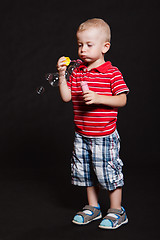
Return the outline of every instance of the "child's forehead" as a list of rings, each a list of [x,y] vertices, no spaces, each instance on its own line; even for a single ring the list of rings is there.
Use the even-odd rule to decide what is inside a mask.
[[[101,30],[102,29],[100,29],[93,27],[92,28],[88,28],[81,31],[82,30],[78,31],[77,32],[77,38],[78,40],[82,38],[94,39],[94,38],[98,37],[100,33],[103,34]]]

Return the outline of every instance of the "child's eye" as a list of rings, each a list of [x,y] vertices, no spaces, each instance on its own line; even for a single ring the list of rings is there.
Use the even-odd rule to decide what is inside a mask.
[[[81,47],[83,45],[79,43],[78,46],[79,47]]]
[[[92,47],[93,45],[92,44],[88,44],[88,47]]]

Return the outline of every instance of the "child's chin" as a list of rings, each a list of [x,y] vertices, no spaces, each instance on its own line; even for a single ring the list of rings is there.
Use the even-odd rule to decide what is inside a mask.
[[[91,59],[86,57],[87,58],[83,58],[82,60],[87,63],[91,63],[93,61]]]

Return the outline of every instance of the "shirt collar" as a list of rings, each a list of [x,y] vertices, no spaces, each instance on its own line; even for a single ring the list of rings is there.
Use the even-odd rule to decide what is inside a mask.
[[[97,71],[101,73],[106,73],[108,70],[112,65],[110,61],[108,61],[103,64],[97,67],[90,70],[91,71],[92,71],[96,72]],[[81,69],[86,69],[87,67],[85,63],[83,61],[82,64],[78,67]]]

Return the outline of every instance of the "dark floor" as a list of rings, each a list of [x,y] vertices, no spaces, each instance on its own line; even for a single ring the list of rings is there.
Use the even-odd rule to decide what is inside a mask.
[[[53,180],[51,170],[29,170],[19,169],[14,170],[5,169],[1,170],[0,185],[1,192],[0,201],[0,240],[45,240],[74,239],[78,240],[111,239],[144,240],[149,239],[156,240],[160,239],[158,218],[159,200],[158,195],[156,195],[156,175],[155,170],[144,170],[146,174],[141,175],[141,171],[137,171],[135,176],[131,170],[126,177],[127,181],[124,190],[123,204],[127,211],[129,220],[129,223],[116,230],[104,230],[98,229],[98,221],[85,226],[77,226],[71,223],[71,220],[76,211],[81,209],[86,202],[84,189],[71,186],[69,183],[68,178],[65,186],[58,185]],[[103,189],[100,194],[100,202],[102,209],[103,215],[105,214],[108,206],[108,200],[106,192]]]

